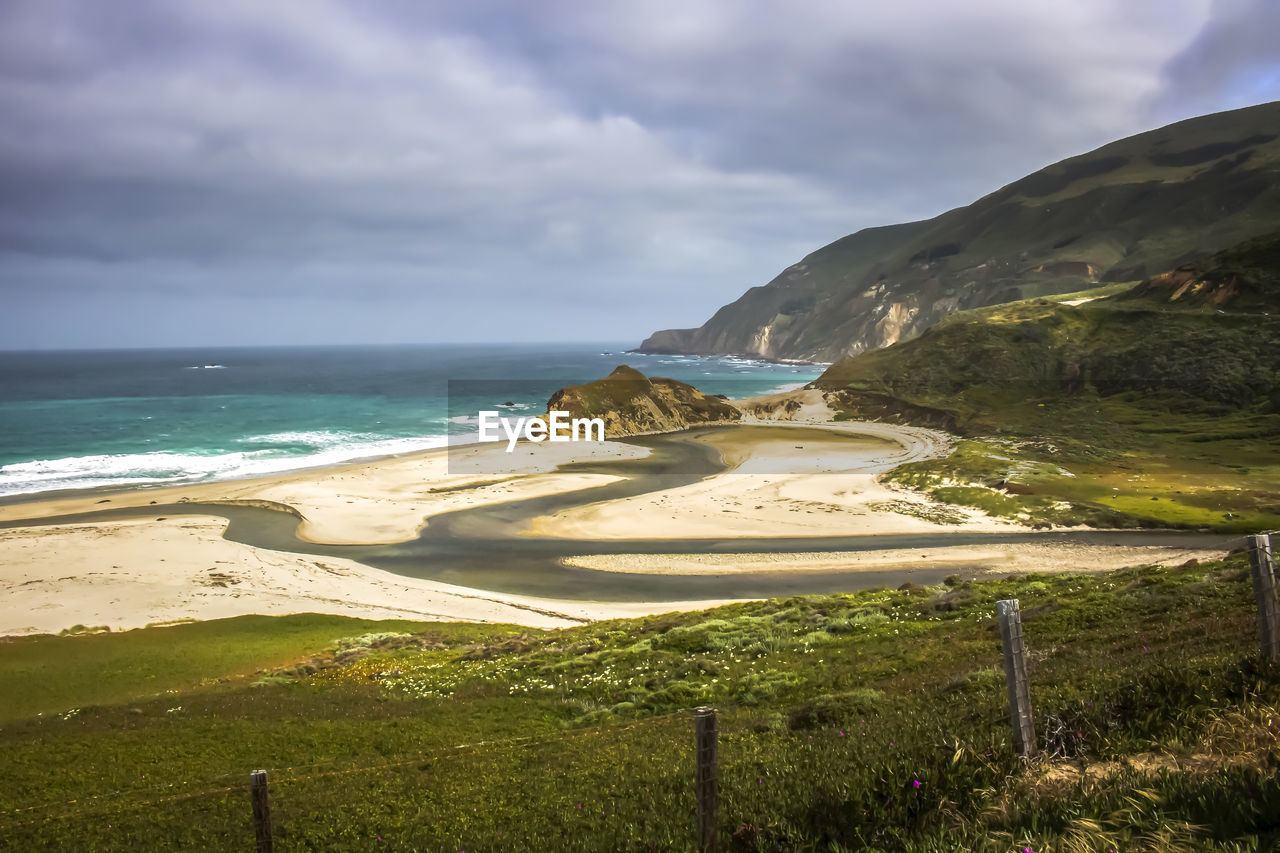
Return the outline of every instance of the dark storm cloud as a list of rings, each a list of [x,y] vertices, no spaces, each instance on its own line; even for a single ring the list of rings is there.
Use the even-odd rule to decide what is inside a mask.
[[[654,327],[694,323],[819,245],[857,228],[934,215],[1063,156],[1195,111],[1239,103],[1246,58],[1233,65],[1214,59],[1249,14],[1202,0],[1036,4],[999,0],[963,4],[656,0],[643,3],[489,0],[468,3],[198,0],[0,0],[0,338],[0,346],[166,343],[184,323],[187,343],[252,342],[274,328],[280,341],[635,337]],[[1246,54],[1262,62],[1266,50],[1252,34]],[[1194,73],[1202,66],[1217,69],[1211,84]]]
[[[1270,0],[1215,0],[1209,19],[1197,36],[1168,63],[1165,69],[1165,84],[1155,102],[1163,109],[1180,109],[1190,114],[1243,106],[1280,99],[1280,4]]]

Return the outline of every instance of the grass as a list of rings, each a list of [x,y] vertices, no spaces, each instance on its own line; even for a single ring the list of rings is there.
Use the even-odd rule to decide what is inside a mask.
[[[721,710],[721,839],[729,850],[1095,850],[1261,850],[1280,838],[1279,670],[1257,659],[1251,589],[1240,554],[1224,562],[1103,574],[1026,577],[747,603],[702,612],[606,622],[555,632],[469,625],[317,622],[317,617],[235,620],[109,635],[34,638],[1,646],[10,657],[40,659],[29,678],[67,685],[60,713],[30,714],[13,688],[4,692],[1,738],[8,783],[0,794],[0,833],[14,849],[134,850],[153,847],[243,849],[252,843],[246,783],[249,770],[268,768],[279,849],[502,850],[692,850],[691,707],[709,702]],[[203,656],[206,675],[249,673],[226,681],[177,683],[159,697],[110,701],[87,676],[79,651],[90,642],[117,643],[117,652],[165,646],[177,661]],[[1024,767],[1010,746],[994,601],[1009,596],[1022,601],[1038,732],[1053,754]],[[239,634],[257,650],[235,667],[204,648],[210,636],[231,644]],[[150,686],[140,670],[126,694]]]
[[[1181,270],[1171,283],[1097,289],[1067,296],[1099,298],[1073,308],[1049,299],[1030,299],[952,315],[915,340],[847,359],[830,367],[815,384],[833,392],[842,417],[889,419],[942,427],[964,437],[950,457],[902,466],[887,477],[938,499],[1037,525],[1154,526],[1240,532],[1280,527],[1280,278],[1280,231]],[[1184,280],[1206,282],[1195,297],[1178,294]]]
[[[1009,406],[1002,431],[982,429],[959,441],[950,457],[907,464],[886,475],[886,479],[924,492],[939,501],[979,508],[994,516],[1017,519],[1032,525],[1090,525],[1109,528],[1152,527],[1194,528],[1236,533],[1280,528],[1280,416],[1236,412],[1199,416],[1163,410],[1148,400],[1138,402],[1119,396],[1111,398],[1080,398]]]
[[[2,638],[0,649],[0,724],[44,714],[58,713],[79,705],[117,705],[167,695],[245,684],[253,680],[260,669],[279,667],[303,656],[324,651],[336,636],[357,635],[373,631],[422,630],[420,623],[351,619],[330,615],[304,614],[278,617],[250,616],[203,622],[195,622],[115,633],[68,630],[66,637],[35,636]],[[465,627],[453,629],[465,635]]]

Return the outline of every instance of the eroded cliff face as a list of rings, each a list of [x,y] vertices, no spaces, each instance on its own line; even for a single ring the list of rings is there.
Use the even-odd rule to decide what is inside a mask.
[[[1118,301],[1146,301],[1177,309],[1214,309],[1230,314],[1247,314],[1260,318],[1268,318],[1280,311],[1280,231],[1276,231],[1235,246],[1208,259],[1180,266],[1176,269],[1153,276],[1127,292],[1116,297]]]
[[[891,345],[901,339],[905,331],[910,328],[913,321],[919,313],[919,308],[907,303],[895,302],[888,305],[882,317],[875,325],[875,336],[870,342],[870,348],[877,348]]]
[[[723,308],[699,328],[657,331],[640,345],[641,352],[750,355],[768,358],[828,362],[914,338],[952,312],[1093,287],[1104,282],[1138,281],[1269,231],[1280,215],[1280,102],[1193,119],[1123,140],[1043,169],[971,204],[928,220],[861,231],[823,247]]]
[[[740,420],[740,411],[719,397],[704,394],[691,386],[673,379],[656,377],[651,379],[631,367],[624,365],[618,367],[606,378],[582,385],[570,386],[556,392],[547,403],[550,411],[568,411],[571,417],[603,418],[606,437],[614,437],[681,430],[691,426]]]
[[[822,392],[840,409],[862,418],[898,417],[921,423],[990,432],[1003,429],[1003,414],[1073,399],[1086,401],[1123,394],[1130,400],[1146,399],[1170,413],[1252,411],[1261,418],[1280,411],[1280,256],[1279,230],[1241,243],[1196,263],[1183,265],[1108,296],[1066,301],[1032,299],[952,317],[914,340],[844,359],[830,366],[808,389]]]

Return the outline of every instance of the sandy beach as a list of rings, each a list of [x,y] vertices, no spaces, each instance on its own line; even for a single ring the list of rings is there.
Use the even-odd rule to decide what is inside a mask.
[[[615,573],[661,574],[685,576],[790,572],[850,572],[924,568],[942,566],[979,575],[999,575],[1073,571],[1107,571],[1140,564],[1178,565],[1192,559],[1200,560],[1219,559],[1224,549],[1168,546],[1129,547],[1110,545],[1009,543],[998,546],[925,546],[909,549],[830,552],[709,554],[695,555],[656,555],[642,554],[577,556],[563,559],[566,565]]]
[[[93,523],[0,531],[0,586],[3,590],[0,635],[53,633],[75,624],[119,630],[184,619],[213,619],[247,614],[326,613],[373,619],[452,620],[519,624],[534,627],[563,627],[599,619],[641,615],[654,609],[644,604],[546,600],[481,591],[392,574],[348,560],[328,557],[317,558],[245,546],[221,538],[226,522],[219,518],[192,516],[179,519]],[[662,611],[711,607],[721,601],[663,602]]]
[[[939,508],[918,493],[878,483],[877,476],[903,463],[947,454],[952,444],[946,434],[922,428],[876,423],[829,423],[791,420],[767,422],[769,426],[803,429],[794,440],[786,437],[744,445],[730,429],[706,437],[732,467],[726,473],[694,484],[585,506],[535,520],[527,534],[580,539],[642,539],[771,536],[851,536],[878,533],[942,532],[960,529],[990,531],[1017,529],[1017,525],[966,508],[948,507],[949,523],[928,520]],[[815,438],[815,426],[823,432]]]
[[[298,538],[321,544],[396,543],[412,539],[440,513],[574,491],[617,481],[615,475],[559,470],[567,462],[641,459],[651,451],[644,447],[614,442],[522,445],[511,455],[492,445],[464,449],[464,465],[441,450],[256,479],[110,493],[92,493],[0,505],[0,521],[29,520],[38,524],[0,531],[0,635],[52,632],[77,624],[125,629],[179,619],[208,619],[251,613],[323,612],[365,617],[502,622],[541,627],[567,626],[590,620],[713,606],[728,599],[621,603],[555,599],[503,594],[401,575],[348,560],[252,547],[222,538],[227,520],[207,515],[38,525],[50,516],[169,503],[267,503],[290,508],[298,517]],[[917,494],[880,484],[876,476],[904,462],[948,453],[951,438],[937,431],[877,423],[833,423],[823,420],[824,404],[809,395],[777,421],[752,415],[745,423],[807,428],[801,431],[718,429],[700,438],[718,451],[729,469],[704,480],[614,500],[587,502],[534,520],[516,536],[591,540],[827,536],[1021,530],[1017,525],[962,508],[940,507]],[[1222,552],[1159,546],[1123,548],[1032,544],[975,547],[931,546],[901,550],[775,554],[613,554],[565,558],[562,564],[589,570],[660,575],[835,571],[849,572],[954,565],[980,572],[1099,570],[1134,564],[1212,558]]]
[[[553,600],[507,595],[399,575],[339,558],[318,558],[243,545],[222,539],[225,519],[199,515],[176,518],[33,526],[0,531],[0,636],[55,632],[77,624],[123,630],[182,619],[212,619],[246,614],[325,613],[373,618],[500,622],[539,627],[561,627],[593,620],[716,606],[724,600],[665,601],[658,604]],[[559,472],[556,467],[567,462],[642,458],[648,449],[612,441],[599,443],[521,445],[510,455],[493,446],[425,451],[397,457],[251,479],[138,490],[82,494],[0,505],[0,521],[29,520],[86,512],[180,502],[274,504],[290,508],[299,515],[298,537],[333,544],[395,543],[414,537],[436,515],[457,509],[586,488],[617,479],[606,475]]]
[[[647,448],[612,441],[569,444],[521,444],[510,455],[494,445],[432,450],[314,470],[304,470],[258,478],[107,493],[92,493],[0,505],[0,522],[175,502],[238,503],[264,502],[289,507],[300,516],[299,537],[312,542],[334,544],[372,544],[401,542],[413,538],[432,516],[457,509],[601,485],[617,478],[604,475],[557,472],[557,466],[573,461],[636,459],[648,454]]]

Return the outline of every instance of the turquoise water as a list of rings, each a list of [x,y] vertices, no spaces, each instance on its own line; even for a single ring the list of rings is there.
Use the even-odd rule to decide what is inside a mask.
[[[562,387],[603,377],[619,364],[627,363],[650,376],[667,376],[691,383],[707,393],[744,397],[801,385],[816,377],[822,368],[810,365],[781,365],[731,357],[694,357],[624,353],[626,345],[593,344],[503,345],[218,349],[0,353],[0,496],[103,486],[194,482],[256,475],[439,446],[475,433],[475,412],[498,407],[513,414],[542,412],[550,395]]]

